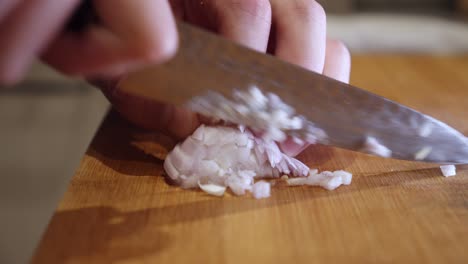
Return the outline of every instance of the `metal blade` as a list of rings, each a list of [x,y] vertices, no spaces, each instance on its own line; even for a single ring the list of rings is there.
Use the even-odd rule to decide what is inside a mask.
[[[256,85],[263,90],[277,94],[287,103],[295,108],[298,114],[302,115],[324,130],[329,136],[327,144],[352,150],[359,150],[367,136],[375,137],[381,143],[392,150],[392,157],[400,159],[415,160],[415,154],[423,149],[432,150],[423,161],[443,163],[468,163],[468,140],[460,132],[433,118],[374,94],[279,60],[274,57],[245,48],[205,31],[183,23],[179,23],[180,43],[179,51],[175,58],[165,64],[152,66],[131,74],[119,83],[119,87],[125,91],[161,101],[178,104],[185,103],[193,97],[213,90],[229,97],[234,89],[241,89]]]

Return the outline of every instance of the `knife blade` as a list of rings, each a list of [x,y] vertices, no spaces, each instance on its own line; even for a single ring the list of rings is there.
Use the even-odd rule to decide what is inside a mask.
[[[427,152],[423,161],[455,164],[468,163],[468,139],[455,129],[436,119],[390,100],[353,86],[335,80],[283,61],[269,55],[254,51],[219,37],[214,34],[182,22],[178,22],[180,42],[179,50],[173,59],[163,64],[149,66],[128,75],[119,82],[118,87],[126,92],[156,100],[180,105],[195,97],[212,90],[229,97],[234,89],[242,89],[255,85],[264,91],[276,94],[285,102],[295,108],[296,112],[302,115],[326,132],[329,137],[325,144],[360,152],[364,139],[369,136],[373,137],[392,151],[392,158],[408,160],[419,160],[416,153]],[[421,131],[429,127],[430,131],[422,135]]]

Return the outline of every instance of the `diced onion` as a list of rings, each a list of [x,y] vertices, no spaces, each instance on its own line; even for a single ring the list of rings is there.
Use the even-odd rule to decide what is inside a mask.
[[[351,183],[352,179],[352,174],[348,172],[341,170],[333,172],[334,176],[339,177],[342,179],[342,184],[347,185],[349,185]]]
[[[200,189],[209,194],[215,196],[223,196],[226,190],[226,186],[222,186],[214,184],[209,183],[207,184],[203,184],[198,181],[198,185],[200,188]]]
[[[296,114],[294,109],[282,101],[277,95],[270,93],[263,94],[256,86],[246,90],[236,90],[231,98],[227,98],[220,94],[212,92],[204,96],[194,98],[188,105],[190,109],[204,115],[224,122],[224,126],[201,126],[184,142],[178,145],[167,156],[164,163],[164,167],[169,176],[183,188],[192,188],[197,186],[210,195],[222,196],[228,187],[235,195],[244,195],[248,190],[257,199],[270,197],[271,184],[265,181],[253,182],[262,178],[278,178],[282,175],[290,175],[298,178],[280,177],[290,185],[315,185],[331,190],[341,185],[350,183],[352,174],[342,171],[318,173],[318,170],[312,170],[300,161],[283,153],[277,143],[282,141],[289,137],[297,144],[314,143],[323,141],[326,137],[325,132],[303,117]]]
[[[380,143],[376,138],[372,137],[367,137],[365,141],[361,150],[364,152],[375,155],[383,157],[391,157],[392,155],[392,151],[385,146]]]
[[[214,117],[232,124],[238,124],[242,125],[241,132],[246,126],[256,132],[261,132],[261,138],[271,140],[280,142],[286,139],[288,135],[293,137],[296,142],[305,141],[312,143],[326,139],[325,132],[303,117],[295,114],[295,110],[280,99],[277,95],[270,93],[265,94],[258,88],[253,86],[246,90],[235,90],[230,99],[221,94],[212,91],[204,95],[193,98],[187,105],[189,109],[208,117]]]
[[[441,171],[444,177],[448,177],[455,176],[456,174],[456,169],[455,165],[443,165],[441,166],[440,167]]]
[[[432,147],[428,146],[424,147],[417,152],[416,152],[414,156],[415,160],[424,160],[432,151]]]
[[[263,181],[259,181],[253,185],[252,192],[253,196],[257,199],[266,198],[270,196],[270,190],[271,188],[270,183]]]
[[[309,180],[305,177],[300,177],[296,178],[290,178],[286,180],[286,181],[289,186],[298,186],[307,184],[307,180]]]

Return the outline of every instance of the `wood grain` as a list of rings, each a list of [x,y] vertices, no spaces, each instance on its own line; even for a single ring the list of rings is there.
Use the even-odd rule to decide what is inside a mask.
[[[468,263],[468,171],[460,167],[456,177],[443,178],[437,165],[384,159],[326,147],[311,147],[299,157],[309,165],[323,170],[345,169],[354,173],[353,184],[332,191],[311,187],[287,187],[279,182],[273,187],[271,199],[256,200],[249,196],[237,197],[228,194],[222,198],[212,197],[196,190],[183,190],[167,183],[163,176],[162,162],[138,149],[149,137],[144,136],[145,132],[130,125],[114,113],[110,113],[96,135],[48,227],[33,259],[33,263],[311,263]],[[392,55],[354,56],[352,79],[353,84],[408,105],[445,121],[468,135],[468,57],[435,57]],[[149,142],[148,151],[155,149]]]

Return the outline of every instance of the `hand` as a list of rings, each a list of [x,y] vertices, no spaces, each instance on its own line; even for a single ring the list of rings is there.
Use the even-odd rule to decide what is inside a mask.
[[[326,39],[326,21],[325,12],[315,0],[171,0],[172,12],[167,0],[116,0],[112,1],[100,0],[93,0],[98,16],[105,26],[89,28],[84,34],[66,33],[58,34],[68,17],[78,4],[79,0],[54,1],[50,0],[25,1],[15,0],[3,0],[0,5],[0,82],[13,82],[19,79],[35,56],[41,55],[44,60],[60,71],[69,74],[91,77],[102,77],[96,82],[117,110],[128,119],[141,126],[166,132],[178,138],[183,138],[189,135],[202,121],[199,116],[181,108],[129,95],[115,88],[114,84],[117,76],[149,62],[155,63],[164,61],[173,55],[177,46],[177,35],[173,16],[213,31],[227,38],[261,52],[268,52],[285,60],[345,82],[349,81],[350,63],[350,54],[342,42]],[[283,150],[293,155],[305,148],[286,141],[282,146]]]
[[[344,82],[348,82],[350,73],[350,55],[346,47],[339,41],[326,39],[326,16],[322,7],[315,0],[172,0],[171,4],[176,17],[218,33],[224,37],[261,52],[268,52],[282,59]],[[143,98],[135,97],[118,90],[112,84],[103,86],[103,91],[117,110],[128,119],[141,126],[156,130],[162,130],[178,138],[184,138],[190,134],[199,126],[201,121],[199,116],[181,108],[163,104],[151,102]],[[302,151],[308,145],[297,145],[291,139],[281,144],[282,150],[291,155],[295,155]]]
[[[32,1],[10,0],[0,0],[0,83],[13,83],[19,80],[35,57],[40,56],[47,62],[58,70],[70,75],[91,76],[114,76],[128,71],[134,68],[149,62],[157,63],[170,57],[175,53],[177,46],[177,36],[174,18],[168,0],[94,0],[93,2],[97,14],[102,23],[98,26],[94,26],[82,33],[62,32],[63,26],[81,1],[77,0],[36,0]]]

